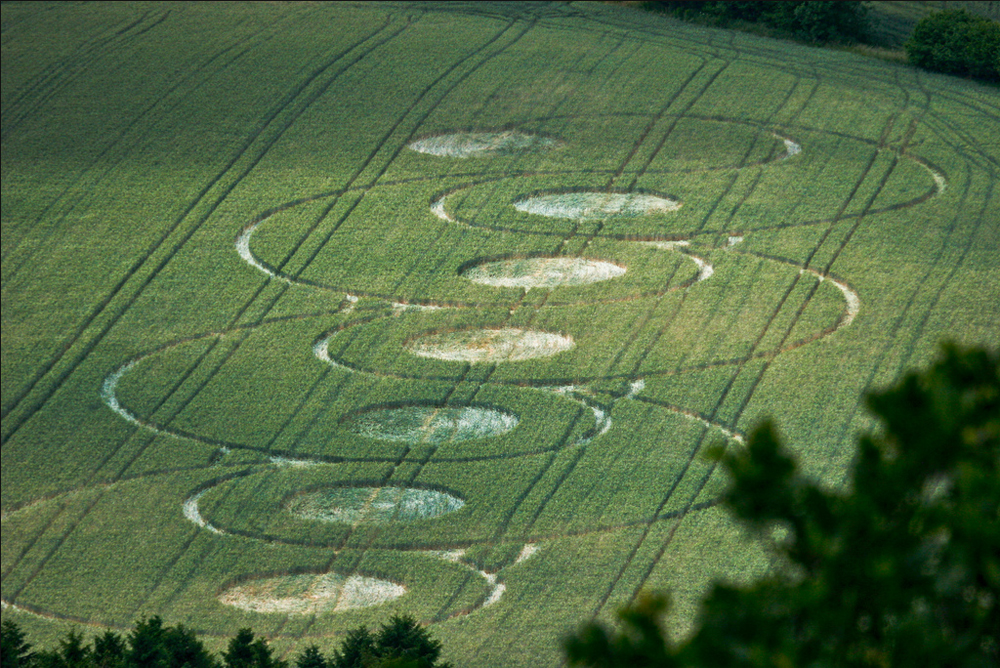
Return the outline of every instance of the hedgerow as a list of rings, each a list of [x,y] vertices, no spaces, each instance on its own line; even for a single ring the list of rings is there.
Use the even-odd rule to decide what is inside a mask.
[[[979,78],[991,81],[1000,81],[1000,23],[981,17],[971,15],[963,9],[933,13],[924,18],[918,23],[910,40],[905,43],[905,50],[911,63],[924,68],[945,73]]]

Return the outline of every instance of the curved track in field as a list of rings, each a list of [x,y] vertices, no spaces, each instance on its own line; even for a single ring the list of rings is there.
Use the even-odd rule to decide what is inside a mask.
[[[552,470],[556,490],[588,452],[623,425],[619,418],[637,406],[701,427],[703,433],[663,501],[625,522],[590,520],[586,527],[551,533],[539,520],[554,492],[548,495],[526,527],[509,528],[516,508],[489,535],[420,545],[358,548],[349,541],[367,529],[362,519],[342,538],[319,544],[330,551],[330,574],[339,553],[385,550],[438,561],[459,570],[482,591],[474,605],[456,606],[450,597],[427,622],[439,622],[495,605],[505,594],[504,568],[525,564],[549,540],[640,527],[643,532],[593,614],[606,605],[654,525],[715,506],[717,500],[698,497],[712,470],[679,508],[672,506],[674,490],[711,437],[741,445],[744,436],[718,413],[723,400],[742,391],[742,411],[771,361],[784,353],[834,335],[863,316],[862,296],[831,268],[863,217],[915,206],[956,187],[935,165],[907,152],[914,125],[897,144],[887,141],[897,117],[890,119],[880,141],[830,132],[870,148],[871,158],[835,215],[761,223],[732,216],[725,229],[707,229],[706,220],[657,233],[646,226],[630,232],[628,219],[684,211],[657,204],[674,196],[639,188],[639,180],[686,174],[720,175],[720,193],[713,194],[711,214],[743,174],[754,174],[752,192],[764,171],[816,158],[806,138],[826,131],[795,122],[708,117],[688,113],[735,58],[736,46],[706,48],[698,67],[656,114],[582,115],[561,113],[558,103],[544,116],[504,128],[492,126],[426,134],[421,125],[438,105],[483,65],[518,43],[536,23],[512,20],[443,72],[400,117],[344,188],[304,196],[258,214],[236,236],[235,250],[245,263],[282,287],[275,298],[260,287],[225,328],[167,343],[123,361],[103,379],[100,401],[151,443],[162,437],[199,444],[218,454],[204,469],[210,479],[190,489],[174,509],[194,527],[221,540],[251,540],[292,547],[303,545],[294,539],[217,523],[201,503],[224,485],[266,472],[376,463],[390,467],[382,480],[354,480],[377,489],[406,488],[396,476],[407,465],[412,480],[430,463],[473,464],[532,458],[549,458],[525,495],[541,487]],[[275,446],[277,434],[262,442],[222,438],[176,424],[199,391],[173,405],[169,402],[200,364],[213,367],[199,387],[205,387],[258,331],[291,318],[317,323],[313,338],[296,342],[322,368],[312,380],[307,400],[342,376],[363,376],[371,381],[435,381],[455,386],[437,405],[451,410],[471,405],[480,388],[497,386],[572,405],[578,413],[562,440],[550,447],[499,454],[450,454],[432,438],[433,410],[423,433],[399,455],[321,453]],[[347,278],[324,283],[308,271],[323,251],[348,237],[353,214],[367,201],[390,197],[393,186],[424,182],[441,186],[430,200],[404,202],[414,216],[438,221],[443,236],[449,228],[552,240],[548,251],[499,257],[476,256],[438,266],[440,272],[461,276],[468,267],[500,265],[494,272],[515,271],[520,294],[501,302],[448,294],[415,298],[404,290],[370,289]],[[60,358],[53,361],[10,406],[5,441],[54,393],[146,287],[294,121],[344,72],[415,23],[397,17],[316,68],[277,106],[244,148],[158,242],[148,258],[135,266],[78,331]],[[789,283],[779,302],[760,306],[767,316],[748,351],[689,364],[643,365],[668,336],[682,308],[738,262],[757,262],[782,273]],[[621,349],[608,354],[603,374],[512,373],[516,365],[567,355],[586,344],[539,324],[551,311],[609,307],[634,303],[644,307],[638,331],[655,333],[647,340],[622,340]],[[531,140],[531,124],[626,118],[643,129],[618,165],[600,170],[582,164],[561,169],[531,169],[516,161],[500,172],[480,163],[465,170],[463,160],[488,160],[489,155],[537,155],[574,143],[573,133],[552,134],[552,142]],[[680,121],[738,126],[756,132],[750,149],[729,164],[665,169],[657,160]],[[722,368],[738,372],[755,360],[764,363],[748,391],[727,386],[714,411],[702,412],[644,393],[646,380]],[[591,249],[603,241],[658,250],[666,259],[659,287],[616,296],[588,296],[587,292],[635,273],[628,267],[583,280],[573,273],[581,266],[613,265],[615,260]],[[833,257],[815,265],[745,248],[755,233],[798,228],[824,229],[817,251],[837,224],[854,221]],[[132,406],[121,386],[157,360],[190,344],[206,344],[191,367],[145,412]],[[351,349],[351,339],[403,322],[426,322],[418,336],[400,340],[397,358],[421,350],[442,364],[409,374]],[[286,213],[318,203],[326,206],[313,225],[280,257],[261,253],[254,242]],[[856,196],[866,179],[885,186],[898,163],[917,164],[927,173],[926,189],[914,196],[888,204]],[[288,289],[343,294],[342,306],[322,314],[270,317],[271,310]],[[802,336],[791,336],[796,322],[826,284],[841,303],[837,314]],[[478,190],[491,188],[507,197],[509,217],[479,217],[462,204]],[[395,160],[415,150],[435,161],[423,176],[381,180]],[[596,197],[564,207],[558,200],[551,216],[517,209],[515,201],[581,192]],[[520,553],[490,571],[465,553],[481,546],[519,546]],[[492,309],[501,313],[487,326],[461,328],[447,319]],[[34,106],[40,93],[32,89],[13,102],[19,118]],[[27,582],[3,603],[42,615],[61,616],[16,600]],[[573,345],[543,338],[537,349],[517,338],[526,332],[549,334]],[[368,546],[389,539],[391,521],[374,529]],[[962,143],[962,132],[938,118],[939,132]],[[557,477],[554,463],[559,452],[571,453],[572,461]],[[765,159],[750,156],[757,142],[773,143]],[[363,568],[336,573],[356,582],[368,576]],[[796,312],[790,324],[775,324],[787,308]],[[600,384],[622,380],[624,388],[611,393]],[[260,458],[239,463],[230,454],[243,452]],[[679,303],[668,318],[660,308],[672,299]],[[45,502],[74,503],[69,492]],[[621,352],[631,346],[644,352],[633,359]],[[892,163],[883,173],[875,162],[884,156]],[[385,408],[374,404],[356,407],[353,413]],[[491,503],[466,493],[468,505]],[[8,514],[28,513],[40,504],[30,504]],[[81,486],[112,494],[111,486]],[[508,351],[477,355],[491,346]],[[646,577],[668,547],[663,544]],[[568,298],[559,293],[571,285],[576,291]],[[96,322],[101,332],[82,335]],[[776,343],[766,337],[782,327]],[[66,73],[44,74],[55,82]]]

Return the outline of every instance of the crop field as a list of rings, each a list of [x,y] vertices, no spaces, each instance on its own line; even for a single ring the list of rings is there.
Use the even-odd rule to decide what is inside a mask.
[[[404,612],[427,624],[457,667],[557,666],[559,637],[582,621],[607,618],[644,589],[671,589],[675,635],[691,628],[699,599],[713,578],[744,581],[772,568],[767,537],[747,535],[717,504],[726,480],[705,452],[716,444],[738,449],[757,420],[772,415],[811,475],[841,485],[858,431],[871,426],[859,396],[933,357],[939,339],[1000,346],[1000,90],[860,56],[684,24],[656,15],[602,4],[436,3],[97,3],[2,4],[2,611],[43,645],[70,630],[128,629],[143,615],[157,614],[221,642],[243,626],[265,636],[287,656],[313,642],[328,652],[347,630]]]

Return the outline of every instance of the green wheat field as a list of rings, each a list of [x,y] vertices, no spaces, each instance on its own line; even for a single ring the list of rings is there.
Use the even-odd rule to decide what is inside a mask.
[[[933,357],[939,340],[1000,345],[1000,91],[857,55],[690,25],[629,8],[587,3],[8,3],[2,4],[2,612],[44,645],[69,631],[129,630],[137,619],[157,613],[221,643],[243,626],[265,636],[287,656],[314,642],[327,652],[350,629],[406,612],[427,625],[457,667],[557,666],[560,637],[584,620],[606,620],[643,590],[672,590],[674,635],[691,629],[700,597],[713,580],[746,581],[772,568],[767,538],[745,534],[717,503],[726,481],[706,450],[737,447],[760,418],[773,416],[809,473],[837,487],[846,477],[858,431],[872,427],[860,396]]]

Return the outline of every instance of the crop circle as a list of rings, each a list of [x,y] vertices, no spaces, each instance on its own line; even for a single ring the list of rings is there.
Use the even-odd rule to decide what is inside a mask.
[[[461,509],[466,504],[463,500],[447,493],[426,489],[395,487],[345,487],[341,486],[303,492],[295,495],[285,503],[285,509],[294,516],[301,519],[350,524],[367,523],[408,522],[423,519],[429,519]]]
[[[535,195],[516,200],[513,204],[514,208],[521,212],[548,217],[581,220],[589,220],[616,217],[624,217],[628,218],[673,212],[681,208],[681,203],[673,199],[657,195],[637,193],[584,191]]]
[[[482,262],[465,269],[461,275],[471,281],[496,287],[513,287],[525,289],[540,288],[553,288],[565,286],[579,286],[612,279],[625,274],[626,268],[610,262],[571,257],[534,257]]]
[[[552,356],[571,349],[576,345],[571,337],[549,332],[511,328],[495,329],[474,329],[425,335],[408,343],[405,347],[414,356],[450,361],[459,361],[472,363],[521,361]]]
[[[302,615],[344,611],[375,606],[401,597],[407,590],[401,585],[385,580],[358,575],[347,576],[337,573],[301,574],[275,576],[252,580],[229,587],[218,596],[220,603],[251,612]]]
[[[515,415],[492,408],[476,406],[453,407],[412,404],[366,410],[345,420],[347,428],[357,434],[381,440],[402,442],[411,444],[426,443],[456,443],[475,439],[499,436],[514,429],[519,421]]]

